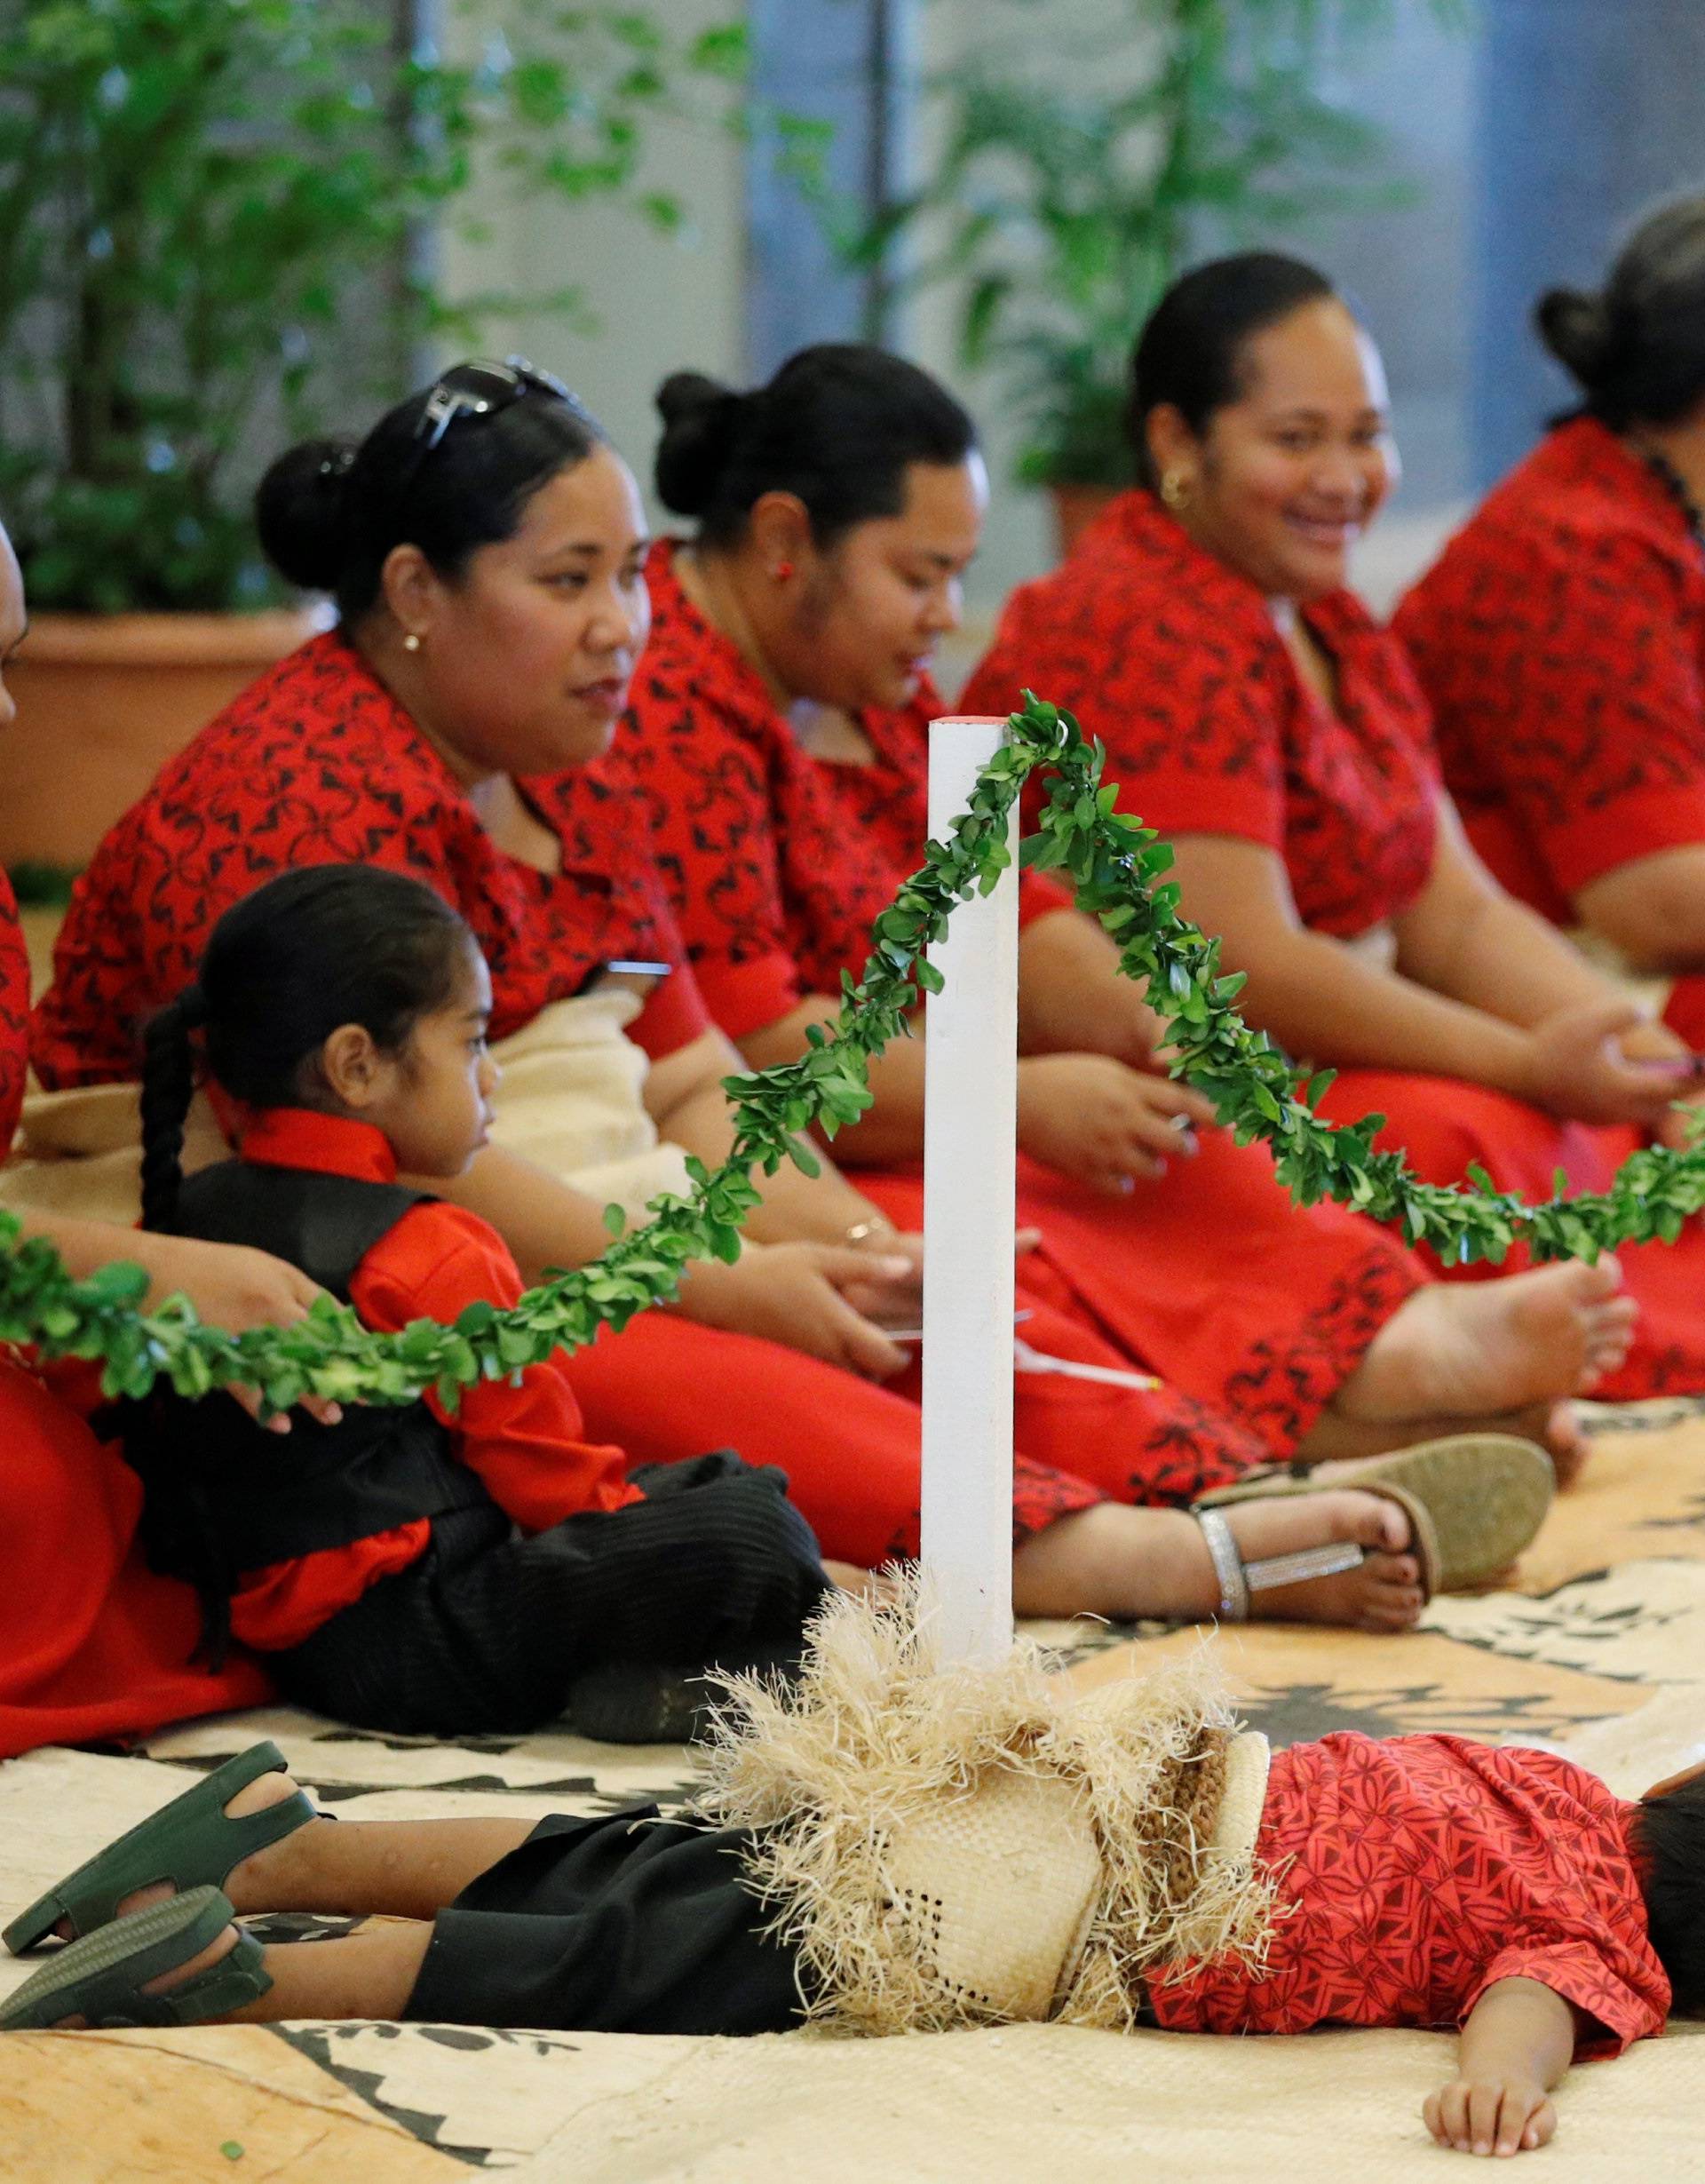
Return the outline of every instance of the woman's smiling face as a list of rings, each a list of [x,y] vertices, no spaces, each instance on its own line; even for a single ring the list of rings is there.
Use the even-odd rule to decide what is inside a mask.
[[[1150,419],[1150,446],[1158,471],[1177,480],[1176,512],[1197,541],[1273,597],[1306,602],[1347,583],[1349,551],[1392,489],[1399,474],[1383,366],[1375,345],[1340,300],[1326,297],[1303,306],[1244,342],[1237,398],[1214,411],[1199,438],[1176,409],[1162,409]]]

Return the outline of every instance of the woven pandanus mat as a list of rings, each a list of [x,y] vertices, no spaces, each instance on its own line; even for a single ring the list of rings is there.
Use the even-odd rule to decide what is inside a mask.
[[[1329,2164],[1332,2174],[1393,2180],[1451,2172],[1421,2132],[1419,2101],[1450,2064],[1445,2036],[1351,2032],[1242,2042],[1031,2029],[872,2044],[656,2040],[465,2028],[305,2025],[0,2038],[0,2174],[11,2184],[197,2184],[205,2178],[403,2184],[487,2169],[583,2184],[677,2178],[836,2184],[842,2179],[1177,2178],[1232,2184]],[[1283,1743],[1346,1727],[1383,1735],[1425,1728],[1567,1746],[1627,1795],[1705,1750],[1705,1417],[1698,1405],[1669,1403],[1601,1414],[1586,1480],[1559,1503],[1511,1590],[1434,1602],[1421,1632],[1396,1640],[1252,1624],[1220,1639],[1249,1719]],[[619,1751],[560,1733],[438,1743],[362,1734],[284,1708],[187,1724],[124,1757],[52,1750],[0,1766],[0,1902],[15,1906],[218,1759],[267,1735],[333,1811],[356,1818],[604,1811],[643,1799],[677,1807],[693,1791],[694,1763],[680,1747]],[[1595,2183],[1698,2176],[1695,2124],[1705,2045],[1683,2035],[1572,2073],[1561,2093],[1562,2131],[1535,2173]],[[1037,1629],[1081,1680],[1125,1673],[1200,1635],[1074,1624]],[[335,1930],[336,1921],[292,1920],[280,1933]],[[4,1960],[0,1990],[25,1971]]]

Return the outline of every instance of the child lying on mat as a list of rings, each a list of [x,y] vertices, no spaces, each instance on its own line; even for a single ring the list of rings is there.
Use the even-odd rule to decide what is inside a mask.
[[[1463,2029],[1455,2075],[1424,2104],[1433,2137],[1462,2151],[1507,2154],[1546,2144],[1557,2126],[1550,2094],[1574,2057],[1616,2053],[1705,1993],[1705,1769],[1674,1779],[1630,1804],[1564,1757],[1442,1735],[1333,1735],[1268,1756],[1193,1667],[1077,1696],[1021,1656],[995,1672],[934,1670],[900,1607],[876,1610],[843,1600],[818,1622],[802,1685],[789,1693],[740,1680],[700,1809],[676,1822],[646,1807],[601,1817],[329,1823],[292,1783],[270,1743],[230,1760],[61,1882],[5,1930],[11,1949],[75,1935],[0,2008],[4,2028],[353,2018],[607,2031],[743,2036],[817,2021],[836,2031],[880,2032],[1028,2020],[1230,2033],[1297,2032],[1320,2024]],[[233,1919],[282,1910],[385,1917],[337,1940],[264,1945]]]

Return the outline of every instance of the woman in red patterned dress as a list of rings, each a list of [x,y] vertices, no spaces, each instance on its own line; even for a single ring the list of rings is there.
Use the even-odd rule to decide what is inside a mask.
[[[593,767],[621,712],[649,621],[642,512],[633,479],[580,406],[530,369],[464,365],[385,416],[361,444],[313,442],[282,457],[261,488],[261,536],[287,577],[337,593],[343,620],[262,678],[202,732],[108,836],[75,893],[36,1027],[36,1066],[52,1087],[134,1078],[144,1021],[190,982],[212,923],[266,877],[293,865],[366,861],[422,877],[462,911],[493,974],[495,1037],[518,1032],[614,962],[639,958],[671,967],[631,1025],[649,1064],[644,1102],[665,1136],[709,1161],[727,1149],[731,1125],[720,1083],[738,1057],[709,1022],[631,806]],[[635,1463],[680,1460],[720,1440],[783,1472],[828,1555],[865,1566],[917,1550],[917,1362],[877,1321],[916,1307],[915,1252],[876,1205],[828,1167],[814,1181],[787,1169],[769,1186],[738,1264],[693,1268],[676,1311],[653,1311],[575,1355],[568,1371],[590,1439],[619,1443]],[[1137,1511],[1109,1500],[1137,1391],[1081,1382],[1075,1411],[1035,1405],[1071,1465],[1033,1446],[1022,1411],[1015,1508],[1014,1599],[1029,1613],[1201,1614],[1225,1597],[1202,1528],[1185,1507]],[[1266,1595],[1279,1612],[1399,1627],[1419,1613],[1417,1569],[1397,1505],[1358,1490],[1230,1511],[1238,1549],[1256,1560],[1352,1539],[1370,1552],[1360,1567]],[[432,1187],[489,1219],[527,1274],[596,1257],[607,1241],[600,1202],[498,1142],[480,1152],[465,1177]],[[1186,1406],[1173,1426],[1174,1499],[1246,1472],[1265,1452],[1252,1434],[1232,1435],[1203,1481]],[[1613,1316],[1582,1308],[1572,1328],[1582,1356],[1622,1338]]]
[[[1385,1116],[1384,1136],[1432,1180],[1458,1181],[1476,1164],[1528,1197],[1549,1196],[1560,1167],[1578,1189],[1599,1189],[1645,1136],[1679,1134],[1672,1102],[1696,1082],[1692,1057],[1547,924],[1498,887],[1475,855],[1435,774],[1427,711],[1402,650],[1344,586],[1348,548],[1388,493],[1394,473],[1382,370],[1371,342],[1322,275],[1291,259],[1256,253],[1205,266],[1177,284],[1148,322],[1134,359],[1132,426],[1143,480],[1095,522],[1063,568],[1016,592],[965,700],[983,711],[1007,707],[1027,684],[1071,709],[1105,743],[1125,803],[1173,842],[1185,912],[1223,940],[1225,967],[1249,974],[1239,1006],[1297,1058],[1342,1072],[1322,1106],[1335,1120]],[[1629,1290],[1643,1308],[1632,1351],[1599,1392],[1628,1396],[1705,1387],[1705,1233],[1692,1224],[1677,1244],[1642,1243],[1621,1256]]]
[[[1498,488],[1400,606],[1395,622],[1433,709],[1442,769],[1475,848],[1504,887],[1553,919],[1604,935],[1639,970],[1677,974],[1665,1017],[1693,1046],[1705,1045],[1705,200],[1693,196],[1655,212],[1631,237],[1600,297],[1556,290],[1542,299],[1535,316],[1543,342],[1581,385],[1583,401]]]
[[[662,542],[649,565],[655,621],[626,723],[606,765],[646,801],[698,981],[718,1021],[758,1067],[797,1057],[866,957],[872,922],[919,860],[925,826],[926,722],[941,709],[925,671],[932,645],[957,621],[959,576],[977,544],[985,485],[970,419],[928,375],[875,349],[832,346],[803,352],[766,387],[741,397],[691,374],[665,385],[658,483],[664,503],[699,520],[693,543]],[[1178,1442],[1178,1390],[1203,1404],[1190,1429],[1209,1458],[1231,1425],[1281,1457],[1390,1443],[1438,1414],[1463,1415],[1561,1394],[1582,1384],[1581,1314],[1629,1315],[1604,1300],[1614,1276],[1573,1267],[1470,1298],[1428,1285],[1416,1259],[1381,1229],[1335,1206],[1299,1211],[1275,1182],[1268,1153],[1211,1128],[1208,1105],[1147,1068],[1154,1026],[1103,936],[1051,882],[1030,879],[1021,897],[1020,1217],[1042,1232],[1019,1286],[1056,1314],[1043,1352],[1059,1347],[1073,1314],[1086,1331],[1071,1354],[1107,1370],[1136,1359],[1163,1375],[1147,1467],[1133,1466],[1132,1489],[1159,1499],[1170,1483],[1159,1461]],[[916,1221],[921,1193],[922,1042],[894,1046],[872,1075],[876,1108],[837,1145],[867,1190],[903,1227]],[[1081,1383],[1021,1368],[1030,1404],[1081,1405]]]
[[[267,1696],[269,1681],[253,1663],[237,1659],[216,1674],[193,1661],[202,1632],[200,1606],[190,1587],[150,1571],[133,1545],[141,1502],[141,1483],[115,1448],[98,1441],[83,1413],[95,1389],[88,1370],[38,1370],[18,1356],[0,1364],[0,1445],[4,1450],[4,1535],[14,1573],[0,1588],[0,1759],[44,1744],[135,1735],[189,1716],[255,1703]],[[258,1251],[148,1235],[93,1221],[28,1220],[25,1231],[47,1237],[80,1277],[116,1259],[143,1264],[153,1276],[152,1298],[186,1292],[207,1321],[237,1330],[302,1319],[318,1292],[297,1270]],[[12,890],[0,874],[0,1146],[11,1145],[23,1100],[28,1063],[29,965]],[[3,673],[26,631],[22,582],[9,541],[0,529],[0,730],[15,714]]]

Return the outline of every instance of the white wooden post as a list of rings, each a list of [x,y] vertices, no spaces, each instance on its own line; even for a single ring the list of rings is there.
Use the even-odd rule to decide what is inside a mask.
[[[1011,1537],[1018,944],[1017,809],[1009,841],[1015,861],[988,897],[975,896],[955,908],[945,939],[928,951],[946,986],[927,1001],[922,1468],[922,1560],[927,1597],[939,1621],[942,1661],[998,1661],[1012,1644]],[[947,717],[931,726],[928,820],[931,838],[946,839],[965,808],[979,772],[1003,744],[1003,720]]]

